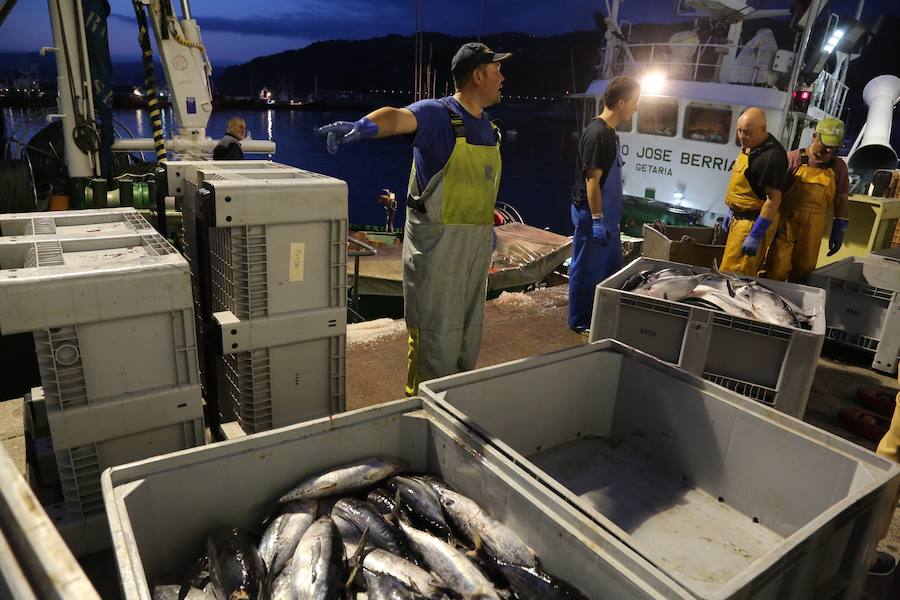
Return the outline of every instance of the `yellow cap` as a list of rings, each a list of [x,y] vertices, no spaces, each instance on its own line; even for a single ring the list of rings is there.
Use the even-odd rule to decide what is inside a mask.
[[[828,117],[818,121],[815,131],[818,133],[823,144],[827,146],[842,146],[844,135],[844,124],[840,119]]]

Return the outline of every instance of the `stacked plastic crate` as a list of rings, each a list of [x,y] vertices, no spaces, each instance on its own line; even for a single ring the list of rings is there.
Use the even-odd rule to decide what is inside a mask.
[[[50,437],[64,503],[56,517],[74,527],[90,522],[92,534],[79,536],[85,552],[103,545],[105,532],[99,474],[108,467],[203,444],[205,438],[188,266],[178,252],[132,209],[117,211],[84,211],[62,216],[39,214],[0,216],[0,330],[1,334],[30,332],[34,335]]]
[[[850,257],[818,269],[809,276],[809,284],[822,288],[827,292],[826,319],[828,339],[873,353],[872,368],[890,374],[897,372],[900,355],[900,259],[874,255],[863,257]]]
[[[165,184],[171,195],[180,196],[184,214],[184,244],[191,267],[201,343],[203,382],[206,399],[221,423],[236,422],[249,434],[344,411],[345,400],[347,188],[343,181],[268,161],[225,161],[221,162],[171,162],[166,165]]]

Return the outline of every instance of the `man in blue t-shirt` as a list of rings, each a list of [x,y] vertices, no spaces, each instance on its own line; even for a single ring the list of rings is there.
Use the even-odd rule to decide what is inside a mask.
[[[482,43],[465,43],[450,62],[456,90],[454,96],[419,101],[404,108],[383,107],[355,122],[337,122],[318,129],[318,133],[327,135],[327,149],[334,155],[339,145],[370,138],[406,135],[413,146],[413,164],[409,182],[403,253],[405,316],[409,332],[409,358],[406,395],[416,394],[419,382],[474,368],[480,348],[487,278],[491,262],[493,234],[493,211],[499,187],[501,169],[499,136],[484,109],[500,102],[503,80],[500,63],[510,57],[510,53],[495,53]]]

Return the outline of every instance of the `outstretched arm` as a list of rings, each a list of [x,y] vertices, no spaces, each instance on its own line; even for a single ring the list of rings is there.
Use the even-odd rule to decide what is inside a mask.
[[[415,115],[407,108],[382,107],[363,117],[378,126],[378,131],[374,137],[381,138],[396,135],[409,134],[414,133],[417,129],[417,121]]]

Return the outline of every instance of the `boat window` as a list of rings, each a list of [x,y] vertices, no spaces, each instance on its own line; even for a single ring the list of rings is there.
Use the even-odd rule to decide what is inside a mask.
[[[615,128],[617,132],[631,132],[633,128],[633,118],[629,120],[622,122]]]
[[[683,132],[683,137],[687,139],[707,142],[720,143],[724,144],[728,142],[731,127],[732,111],[727,108],[697,105],[690,105],[686,108]]]
[[[637,128],[639,133],[674,137],[677,129],[678,111],[678,103],[675,99],[649,98],[641,100],[638,110]]]

